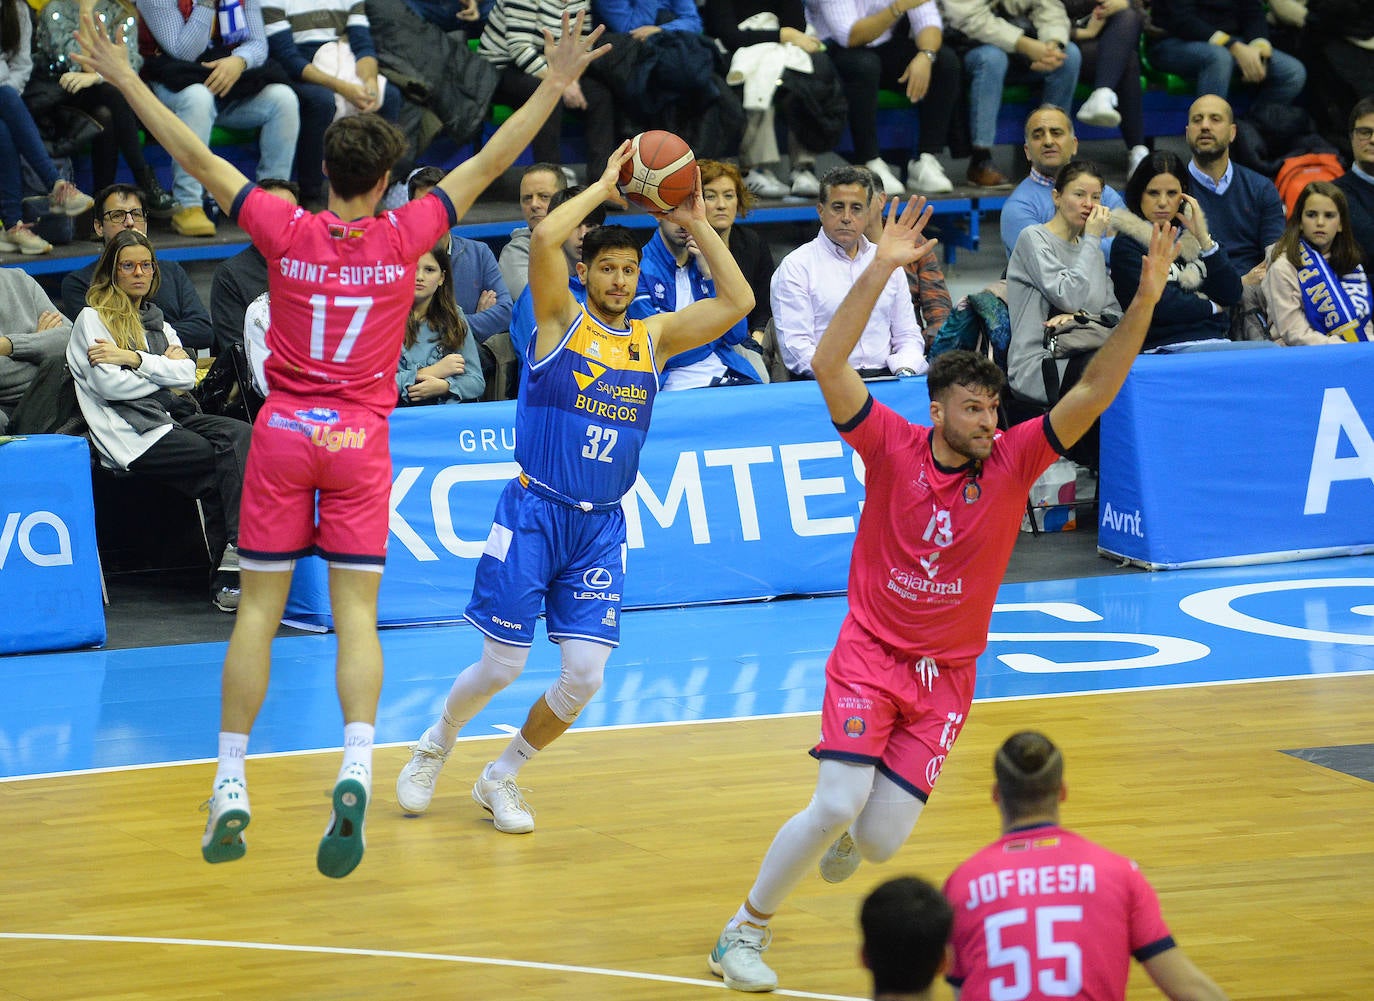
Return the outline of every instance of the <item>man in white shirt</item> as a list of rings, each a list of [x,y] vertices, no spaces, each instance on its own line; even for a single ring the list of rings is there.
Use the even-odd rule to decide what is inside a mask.
[[[811,360],[821,336],[845,296],[876,253],[874,245],[863,235],[876,189],[872,173],[862,168],[843,166],[830,171],[821,179],[818,212],[822,228],[816,239],[798,248],[780,262],[771,281],[771,301],[778,345],[785,365],[795,375],[812,379]],[[864,377],[920,374],[926,370],[924,336],[917,320],[904,274],[899,271],[892,274],[848,362]]]

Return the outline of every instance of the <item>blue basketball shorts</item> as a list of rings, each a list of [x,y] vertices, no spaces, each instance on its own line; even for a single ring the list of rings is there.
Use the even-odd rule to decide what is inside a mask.
[[[464,617],[489,637],[510,645],[531,646],[539,610],[545,610],[547,635],[551,640],[584,639],[613,647],[619,645],[621,606],[626,554],[624,514],[619,507],[609,511],[586,512],[534,494],[516,479],[507,484],[498,502],[491,530],[478,564],[471,598]]]

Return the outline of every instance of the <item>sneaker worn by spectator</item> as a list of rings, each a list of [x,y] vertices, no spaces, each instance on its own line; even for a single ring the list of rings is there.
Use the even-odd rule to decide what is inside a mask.
[[[234,544],[228,544],[225,549],[215,575],[212,601],[217,608],[228,613],[236,612],[239,604],[240,596],[240,567],[238,550]]]
[[[84,193],[73,183],[64,179],[59,179],[54,186],[53,190],[49,197],[49,201],[52,211],[70,216],[77,216],[91,208],[94,203],[93,197]]]
[[[52,250],[52,245],[32,231],[31,223],[19,223],[9,229],[0,232],[0,252],[9,253],[18,253],[28,256],[45,254]]]
[[[818,198],[820,193],[819,182],[813,170],[809,168],[798,168],[793,171],[790,189],[792,196],[807,198]]]
[[[1120,113],[1116,110],[1118,102],[1117,96],[1113,90],[1107,87],[1096,88],[1079,109],[1075,117],[1080,122],[1087,125],[1109,128],[1118,126],[1121,121]]]
[[[217,231],[215,224],[210,220],[200,205],[178,207],[172,214],[172,226],[175,232],[183,236],[192,237],[214,237]]]
[[[708,967],[712,973],[723,978],[726,986],[734,990],[746,992],[765,992],[775,990],[778,982],[776,973],[763,962],[761,954],[771,942],[771,931],[767,927],[746,923],[742,923],[723,931],[708,958]]]
[[[946,193],[953,190],[953,186],[936,157],[929,153],[921,153],[919,158],[908,161],[907,187],[910,192],[921,194],[933,194]]]
[[[744,178],[746,188],[755,195],[765,198],[782,198],[787,196],[791,190],[788,186],[781,181],[769,170],[757,167],[750,170]]]
[[[1131,148],[1128,154],[1127,171],[1127,179],[1131,176],[1139,164],[1150,155],[1150,149],[1146,146],[1142,145],[1138,145]]]
[[[864,166],[874,174],[882,184],[886,197],[900,196],[906,193],[906,188],[896,174],[892,167],[881,158],[877,157],[866,162]]]
[[[496,830],[510,834],[531,833],[534,829],[533,812],[523,799],[513,775],[491,777],[492,762],[487,764],[472,790],[472,795],[475,802],[491,813]]]

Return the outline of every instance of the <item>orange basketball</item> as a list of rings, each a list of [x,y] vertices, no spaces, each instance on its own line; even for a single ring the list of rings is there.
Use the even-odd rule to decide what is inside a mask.
[[[621,166],[618,186],[627,199],[653,211],[669,211],[690,196],[695,188],[696,170],[695,157],[687,143],[675,134],[660,129],[639,134],[632,138],[633,156]]]

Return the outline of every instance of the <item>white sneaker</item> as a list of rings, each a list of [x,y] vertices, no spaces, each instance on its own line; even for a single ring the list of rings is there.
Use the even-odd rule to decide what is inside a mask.
[[[943,170],[937,158],[930,153],[922,153],[919,158],[908,161],[907,180],[907,187],[910,192],[921,194],[946,193],[953,190],[953,185]]]
[[[897,177],[895,172],[891,166],[880,157],[866,162],[864,166],[874,174],[882,186],[886,197],[899,196],[905,194],[906,190],[904,185]]]
[[[239,778],[226,778],[215,787],[210,798],[201,808],[210,813],[202,839],[202,854],[206,862],[215,863],[237,860],[247,852],[242,832],[252,820],[245,783]]]
[[[811,169],[799,169],[793,171],[790,189],[791,195],[806,198],[818,198],[820,194],[819,180]]]
[[[777,974],[762,961],[761,954],[771,942],[771,929],[764,927],[743,923],[734,928],[727,927],[721,934],[708,959],[708,967],[712,973],[723,978],[725,985],[734,990],[745,992],[765,992],[774,990],[778,983]]]
[[[399,774],[396,783],[397,802],[407,814],[422,814],[427,810],[433,797],[435,782],[450,752],[445,750],[437,743],[431,740],[426,730],[412,750],[412,757]]]
[[[1078,111],[1076,115],[1077,120],[1088,125],[1111,128],[1120,125],[1121,117],[1116,109],[1118,101],[1117,96],[1111,88],[1101,87],[1094,90]]]
[[[317,851],[317,867],[321,874],[331,878],[343,878],[353,871],[361,861],[365,851],[364,825],[367,804],[370,797],[370,772],[364,765],[354,762],[343,769],[332,791],[332,810],[330,819]]]
[[[1141,162],[1148,158],[1151,152],[1149,148],[1143,145],[1138,145],[1131,148],[1128,154],[1127,171],[1128,180]]]
[[[523,799],[513,776],[507,776],[497,779],[489,778],[489,772],[494,762],[487,764],[472,790],[473,800],[490,813],[496,830],[510,834],[531,833],[534,829],[534,812]]]
[[[839,883],[849,878],[857,869],[861,860],[860,854],[847,830],[829,848],[819,863],[820,874],[825,881],[832,883]]]
[[[770,170],[759,168],[752,168],[744,178],[745,186],[749,191],[762,198],[784,198],[790,193],[789,187],[779,180]]]
[[[20,223],[0,233],[0,252],[9,253],[20,253],[27,256],[41,255],[52,251],[52,245],[33,231],[30,223]]]

